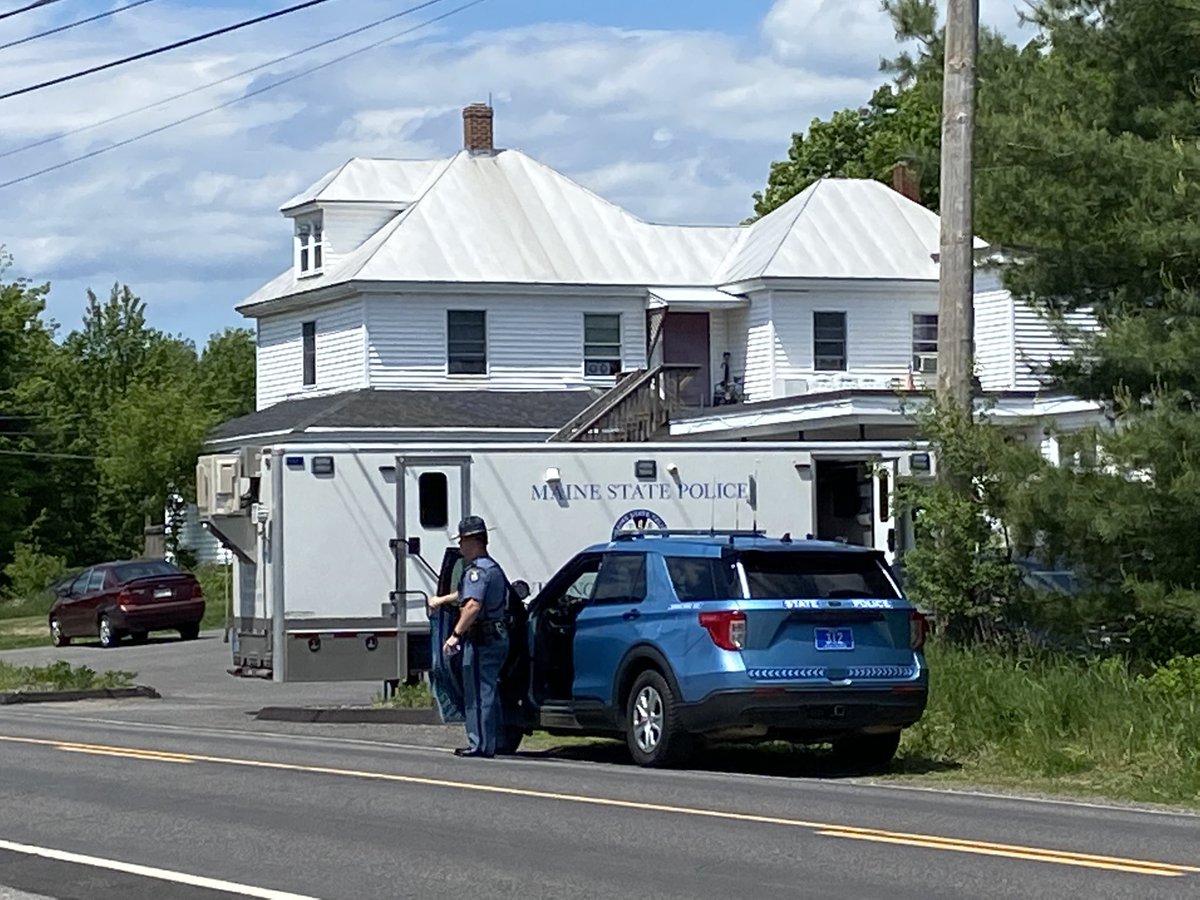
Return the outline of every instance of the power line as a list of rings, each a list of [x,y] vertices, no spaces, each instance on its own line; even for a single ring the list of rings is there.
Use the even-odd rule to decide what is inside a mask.
[[[330,0],[308,0],[302,3],[189,38],[136,54],[23,88],[0,95],[0,101],[23,95],[137,61],[233,32],[266,21],[281,17],[308,8],[324,4]]]
[[[4,13],[0,13],[0,20],[6,19],[28,11],[42,7],[58,1],[59,0],[37,0],[24,6]]]
[[[154,0],[138,0],[123,6],[86,18],[0,45],[0,51],[72,29],[76,27],[106,18],[126,10],[146,4]]]
[[[93,129],[104,126],[206,90],[290,60],[312,51],[319,49],[434,5],[446,0],[427,0],[417,5],[301,49],[219,79],[130,110],[0,153],[0,159],[44,146]]]
[[[22,176],[0,183],[0,189],[10,187],[79,162],[90,159],[195,120],[299,79],[417,31],[484,2],[486,0],[473,0],[440,15],[365,46],[266,85],[246,94],[115,143]]]

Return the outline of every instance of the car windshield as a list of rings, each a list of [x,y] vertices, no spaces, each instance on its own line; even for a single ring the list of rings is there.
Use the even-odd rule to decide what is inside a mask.
[[[769,552],[765,551],[747,551],[738,556],[745,572],[751,599],[827,599],[850,598],[897,599],[899,594],[877,558],[867,553],[798,551]]]
[[[164,561],[149,560],[140,562],[121,564],[113,567],[118,583],[125,583],[137,579],[149,577],[169,576],[180,574],[180,570],[171,564]]]

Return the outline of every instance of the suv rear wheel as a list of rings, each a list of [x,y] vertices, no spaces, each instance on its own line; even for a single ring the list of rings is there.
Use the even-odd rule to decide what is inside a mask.
[[[656,671],[648,670],[637,675],[626,701],[626,729],[627,743],[633,760],[639,765],[649,767],[663,767],[682,764],[690,754],[693,746],[691,736],[682,728],[676,708],[676,701],[666,680]]]
[[[110,649],[117,646],[120,641],[119,635],[113,627],[110,620],[106,614],[99,618],[98,629],[99,643],[102,648]]]
[[[898,749],[902,732],[898,731],[881,734],[859,734],[840,739],[833,744],[833,751],[836,760],[855,770],[870,773],[882,773],[888,769]]]

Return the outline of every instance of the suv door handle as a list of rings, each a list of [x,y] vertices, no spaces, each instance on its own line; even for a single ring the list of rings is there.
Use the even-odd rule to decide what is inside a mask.
[[[640,617],[640,611],[635,609],[626,611],[622,615],[622,619],[626,621],[634,620]]]

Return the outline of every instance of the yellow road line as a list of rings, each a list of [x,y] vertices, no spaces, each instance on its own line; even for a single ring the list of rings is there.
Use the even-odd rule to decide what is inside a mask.
[[[1000,849],[986,843],[950,842],[934,838],[898,837],[884,833],[874,834],[828,829],[816,832],[821,835],[855,840],[971,854],[1106,870],[1140,875],[1174,877],[1179,877],[1190,873],[1187,867],[1156,863],[1139,864],[1114,858],[1110,860],[1098,859],[1089,855],[1073,856],[1055,851],[1040,851],[1033,848],[1013,847],[1009,849]]]
[[[1111,870],[1143,875],[1176,877],[1200,873],[1200,868],[1177,864],[938,836],[896,832],[781,817],[661,804],[476,783],[437,778],[261,760],[231,758],[104,745],[73,743],[53,740],[0,735],[0,742],[50,747],[65,751],[157,761],[211,764],[325,775],[444,788],[471,792],[699,817],[704,818],[807,829],[821,835],[1049,863]]]
[[[180,764],[194,764],[195,760],[179,754],[140,750],[128,750],[121,748],[105,748],[73,744],[60,744],[55,748],[66,752],[83,753],[91,755],[100,755],[136,759],[141,759],[175,763]]]

